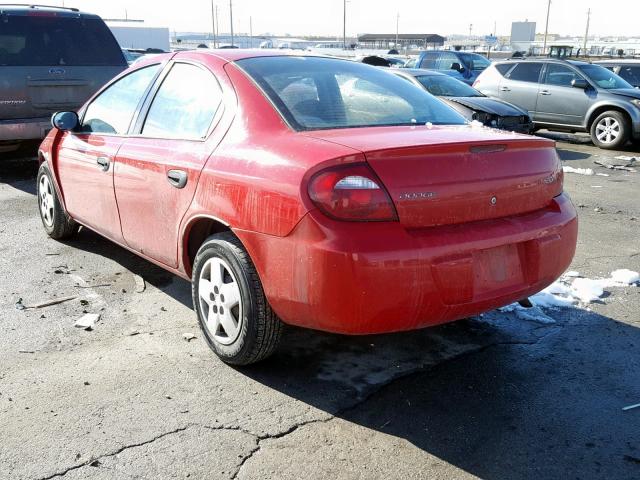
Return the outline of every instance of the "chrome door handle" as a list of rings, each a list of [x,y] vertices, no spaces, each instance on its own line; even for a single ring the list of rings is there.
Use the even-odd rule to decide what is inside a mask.
[[[181,170],[169,170],[167,173],[167,178],[169,183],[174,187],[180,189],[184,188],[187,184],[188,176],[186,172]]]
[[[109,170],[110,163],[110,159],[106,157],[99,157],[96,159],[96,163],[100,166],[101,170],[105,172]]]
[[[551,92],[548,90],[542,90],[540,93],[540,95],[551,95]]]
[[[511,90],[507,87],[500,87],[500,91],[507,92]]]

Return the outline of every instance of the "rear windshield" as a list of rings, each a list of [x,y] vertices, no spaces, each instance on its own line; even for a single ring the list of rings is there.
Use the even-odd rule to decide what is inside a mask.
[[[0,66],[117,66],[126,65],[122,52],[110,31],[103,21],[98,18],[64,17],[52,15],[42,16],[7,15],[0,17]]]
[[[455,97],[480,97],[484,95],[465,83],[447,75],[420,75],[415,78],[432,94],[436,96]]]
[[[427,124],[449,124],[458,125],[466,123],[465,119],[455,111],[426,92],[391,73],[379,68],[351,61],[316,57],[281,56],[244,59],[237,62],[258,84],[290,125],[297,130],[304,130],[380,126]]]

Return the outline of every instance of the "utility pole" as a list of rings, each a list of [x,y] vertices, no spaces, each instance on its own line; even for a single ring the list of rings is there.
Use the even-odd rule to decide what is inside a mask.
[[[343,49],[346,50],[346,6],[347,0],[343,0]]]
[[[218,40],[216,34],[216,10],[214,6],[213,5],[213,0],[211,0],[211,30],[213,30],[213,48],[218,48]]]
[[[469,27],[469,39],[471,39],[472,33],[473,24],[470,24]]]
[[[250,48],[253,48],[253,43],[252,26],[252,18],[250,15],[249,22],[250,42]]]
[[[230,12],[230,26],[231,42],[231,46],[234,46],[234,40],[233,21],[233,11],[232,0],[229,0]]]
[[[584,41],[583,53],[586,58],[587,55],[587,44],[589,31],[590,23],[590,17],[591,11],[589,7],[587,14],[587,19],[585,36]]]
[[[216,3],[215,8],[215,29],[217,33],[218,39],[218,47],[220,43],[219,40],[220,35],[219,22],[219,17],[218,6]]]
[[[396,29],[395,44],[395,48],[398,49],[398,45],[399,29],[399,11],[397,14],[396,25]]]
[[[548,0],[548,5],[546,19],[545,31],[544,35],[543,50],[543,55],[545,55],[546,54],[547,42],[548,31],[549,19],[551,3],[551,0]]]

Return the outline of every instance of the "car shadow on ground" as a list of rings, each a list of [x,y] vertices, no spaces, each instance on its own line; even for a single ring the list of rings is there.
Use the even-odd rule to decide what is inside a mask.
[[[0,159],[0,182],[5,183],[17,189],[33,195],[36,195],[36,179],[38,168],[37,159],[10,159]]]
[[[257,381],[347,421],[408,441],[425,452],[481,478],[490,479],[510,479],[605,478],[628,479],[640,477],[640,410],[624,412],[621,407],[640,402],[640,329],[585,310],[569,309],[554,314],[558,321],[557,325],[541,326],[503,313],[496,324],[476,318],[417,332],[371,337],[342,337],[295,330],[287,337],[278,353],[271,360],[241,371]]]

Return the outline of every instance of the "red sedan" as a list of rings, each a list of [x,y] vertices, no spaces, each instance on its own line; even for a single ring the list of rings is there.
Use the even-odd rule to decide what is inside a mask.
[[[563,188],[562,170],[552,141],[472,126],[445,104],[403,79],[375,67],[340,59],[250,51],[233,50],[214,52],[186,52],[156,56],[113,79],[78,112],[58,112],[52,119],[54,127],[39,149],[38,200],[44,228],[52,238],[67,238],[83,225],[164,268],[192,281],[193,301],[206,340],[220,358],[232,364],[248,364],[265,358],[275,350],[284,323],[345,334],[368,334],[416,329],[459,319],[523,299],[552,283],[570,264],[576,247],[577,215]]]

